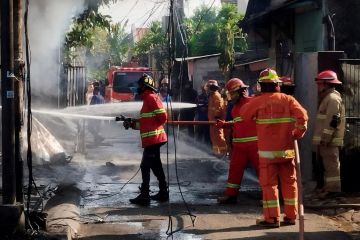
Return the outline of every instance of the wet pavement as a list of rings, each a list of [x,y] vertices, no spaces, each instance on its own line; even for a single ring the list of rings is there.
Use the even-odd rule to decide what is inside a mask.
[[[143,207],[130,204],[128,199],[137,196],[142,174],[138,173],[142,152],[138,132],[124,129],[117,122],[101,122],[101,135],[105,137],[104,141],[95,143],[91,134],[87,133],[83,153],[75,152],[79,144],[76,140],[77,129],[72,129],[66,133],[62,131],[54,134],[72,156],[71,162],[64,164],[51,164],[34,167],[34,175],[39,186],[43,189],[48,189],[48,197],[44,197],[46,205],[44,211],[48,213],[47,228],[48,233],[61,234],[66,239],[106,240],[121,239],[176,239],[180,240],[201,239],[221,239],[288,240],[298,239],[298,223],[294,226],[286,226],[276,229],[265,229],[255,225],[255,219],[261,217],[260,192],[256,177],[251,169],[246,171],[237,205],[218,205],[215,199],[223,193],[227,175],[228,160],[216,158],[204,151],[207,147],[183,136],[174,142],[170,134],[169,145],[163,146],[161,150],[165,173],[169,176],[170,188],[170,203],[151,202],[150,207]],[[305,240],[356,239],[355,228],[351,229],[333,216],[305,208]],[[48,126],[67,126],[71,125],[58,121],[48,122]],[[157,192],[157,183],[152,175],[151,190]],[[343,211],[344,218],[353,218],[358,215]],[[352,238],[349,233],[354,233]]]

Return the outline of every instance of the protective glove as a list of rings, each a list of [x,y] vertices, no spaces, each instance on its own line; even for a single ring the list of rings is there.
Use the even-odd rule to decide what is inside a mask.
[[[127,118],[127,119],[123,121],[123,125],[126,130],[128,130],[130,128],[134,129],[135,127],[135,120],[130,118]]]
[[[305,132],[304,130],[301,130],[297,128],[293,130],[292,133],[294,139],[298,139],[302,138]]]
[[[225,121],[221,119],[217,119],[215,125],[217,128],[223,128],[225,126],[226,122]]]

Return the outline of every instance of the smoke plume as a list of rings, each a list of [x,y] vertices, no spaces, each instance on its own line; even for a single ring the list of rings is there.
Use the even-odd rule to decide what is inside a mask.
[[[71,23],[72,18],[82,11],[84,7],[84,0],[78,0],[75,1],[71,0],[53,1],[45,0],[31,0],[29,6],[29,18],[28,23],[31,54],[31,71],[32,91],[34,96],[43,96],[43,99],[48,99],[46,97],[56,98],[58,94],[59,76],[59,72],[61,69],[61,52],[64,41],[65,32],[68,30]]]

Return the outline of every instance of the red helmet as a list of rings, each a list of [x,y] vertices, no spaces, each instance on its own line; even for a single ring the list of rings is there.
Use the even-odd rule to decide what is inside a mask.
[[[294,82],[292,81],[290,77],[282,76],[284,77],[281,77],[279,78],[282,83],[282,85],[287,86],[295,86]]]
[[[249,86],[243,83],[243,81],[238,78],[234,78],[230,79],[226,84],[225,87],[228,92],[232,92],[237,90],[241,88],[245,88],[249,87]]]
[[[260,83],[278,83],[282,82],[279,78],[275,70],[273,70],[269,68],[267,68],[260,73],[258,81]]]
[[[338,80],[337,75],[334,71],[330,70],[326,70],[321,72],[316,76],[315,81],[324,81],[326,83],[338,84],[342,84],[342,82]]]

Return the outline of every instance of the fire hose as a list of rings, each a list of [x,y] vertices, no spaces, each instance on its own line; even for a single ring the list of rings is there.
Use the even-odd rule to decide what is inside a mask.
[[[299,219],[299,240],[304,240],[304,208],[303,203],[302,180],[301,176],[300,159],[298,144],[297,140],[295,140],[294,143],[296,162],[296,171],[297,179],[298,195],[298,199]]]
[[[177,121],[173,120],[170,120],[166,122],[166,124],[175,125],[209,125],[216,124],[216,121],[189,121],[181,120]],[[121,115],[117,117],[116,116],[115,121],[131,121],[132,119],[133,118],[126,117],[122,115]]]

